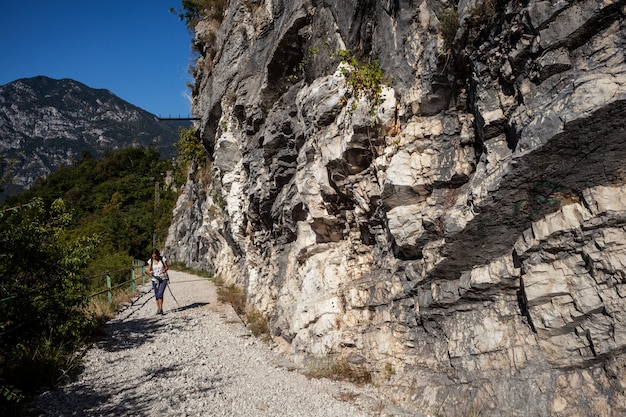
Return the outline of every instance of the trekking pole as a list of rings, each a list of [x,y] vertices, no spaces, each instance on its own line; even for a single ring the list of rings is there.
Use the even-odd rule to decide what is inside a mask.
[[[172,297],[176,303],[179,308],[180,306],[180,305],[176,299],[171,289],[169,284],[170,282],[169,276],[167,275],[166,274],[166,279],[167,283],[166,286],[168,289]]]

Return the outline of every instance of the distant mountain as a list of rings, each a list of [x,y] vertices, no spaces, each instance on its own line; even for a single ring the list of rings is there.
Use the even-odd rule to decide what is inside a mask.
[[[178,123],[159,121],[156,116],[119,98],[106,89],[94,89],[71,79],[57,80],[42,76],[20,79],[0,87],[0,178],[7,174],[8,181],[0,185],[4,190],[0,195],[0,200],[31,186],[39,178],[46,176],[61,166],[70,164],[84,152],[88,152],[97,158],[107,152],[131,146],[153,146],[163,157],[170,158],[175,156],[174,142],[178,140]]]

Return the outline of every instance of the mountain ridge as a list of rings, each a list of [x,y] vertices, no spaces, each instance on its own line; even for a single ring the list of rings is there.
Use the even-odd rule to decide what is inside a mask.
[[[70,78],[55,79],[45,76],[17,79],[0,87],[0,176],[6,179],[0,199],[28,188],[39,178],[43,178],[61,166],[69,164],[85,151],[97,157],[107,152],[131,146],[155,147],[163,157],[172,158],[176,153],[173,145],[178,139],[178,127],[185,124],[160,121],[158,117],[120,98],[107,89],[95,89]]]

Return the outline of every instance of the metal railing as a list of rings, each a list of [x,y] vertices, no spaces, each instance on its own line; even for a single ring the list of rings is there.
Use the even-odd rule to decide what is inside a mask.
[[[135,292],[138,272],[141,278],[142,286],[145,285],[145,273],[146,265],[142,260],[134,259],[132,267],[122,269],[113,271],[107,271],[106,273],[94,276],[88,277],[90,279],[104,278],[106,288],[100,291],[91,294],[87,297],[89,298],[106,293],[108,302],[113,303],[113,290],[124,287],[130,283],[131,292]],[[131,279],[112,285],[112,281],[111,274],[122,272],[130,269]]]
[[[138,279],[141,278],[141,286],[145,285],[146,269],[146,265],[144,261],[136,259],[132,261],[133,266],[117,270],[109,271],[102,274],[86,277],[83,279],[88,280],[104,279],[104,289],[86,296],[87,299],[106,293],[109,304],[113,304],[113,294],[114,290],[121,288],[130,284],[131,292],[135,292]],[[18,300],[27,297],[39,295],[45,293],[52,287],[50,286],[45,287],[19,294],[10,295],[0,299],[0,305]],[[112,275],[120,272],[130,271],[130,279],[124,281],[113,285],[112,282]],[[29,323],[16,323],[8,329],[3,328],[3,324],[0,322],[0,336],[13,331]]]

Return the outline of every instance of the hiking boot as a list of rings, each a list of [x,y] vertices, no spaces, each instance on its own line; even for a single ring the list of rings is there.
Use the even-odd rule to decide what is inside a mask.
[[[159,315],[163,314],[163,313],[162,309],[158,308],[160,309],[157,309],[156,314]]]

